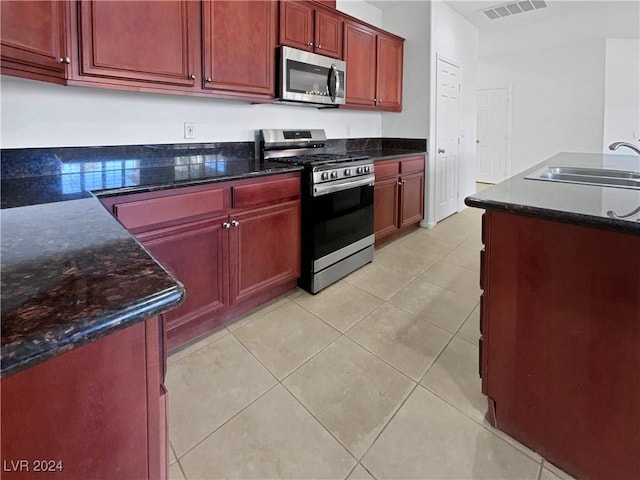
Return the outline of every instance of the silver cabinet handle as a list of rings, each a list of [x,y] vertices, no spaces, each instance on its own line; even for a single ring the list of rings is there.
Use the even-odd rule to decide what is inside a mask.
[[[57,60],[58,63],[70,64],[71,63],[71,59],[68,57],[59,57]]]
[[[308,41],[307,46],[313,46],[313,42],[309,42]]]
[[[209,83],[212,82],[212,78],[210,77],[206,77],[205,80],[205,82]]]
[[[446,153],[445,150],[446,149],[439,149],[438,148],[437,153],[442,154]]]
[[[195,74],[190,74],[188,77],[189,79],[194,80],[196,78]]]
[[[228,222],[223,222],[222,224],[222,228],[225,229],[229,229],[231,226],[232,225]]]
[[[236,227],[238,227],[240,224],[240,222],[236,220],[232,220],[231,222],[231,226]]]
[[[397,184],[401,186],[403,182],[400,180],[399,181],[398,179]]]
[[[316,48],[321,49],[322,48],[321,45],[317,44],[319,45],[316,45]]]

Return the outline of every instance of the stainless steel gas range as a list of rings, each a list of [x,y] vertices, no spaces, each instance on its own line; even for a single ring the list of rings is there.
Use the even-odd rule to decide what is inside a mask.
[[[299,286],[314,294],[373,260],[373,202],[374,164],[367,156],[355,156],[325,152],[326,136],[324,130],[260,130],[257,135],[256,144],[257,156],[262,160],[290,163],[303,166],[301,276],[298,282]]]

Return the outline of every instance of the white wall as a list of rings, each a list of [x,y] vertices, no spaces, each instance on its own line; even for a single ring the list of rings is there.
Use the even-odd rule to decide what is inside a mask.
[[[382,113],[382,130],[386,137],[427,138],[429,134],[429,71],[430,25],[431,8],[428,2],[420,1],[399,3],[391,8],[385,9],[383,16],[383,28],[396,34],[406,39],[404,47],[403,84],[403,111],[399,113]]]
[[[383,14],[380,9],[362,0],[336,0],[336,9],[374,26],[382,28],[382,22]]]
[[[431,32],[430,85],[429,128],[428,143],[430,152],[435,152],[436,124],[435,119],[437,54],[461,66],[461,114],[460,118],[461,140],[459,152],[458,177],[458,210],[464,209],[464,197],[475,193],[476,160],[477,84],[478,50],[479,35],[478,28],[441,1],[433,1],[431,5]],[[425,211],[425,226],[432,226],[435,221],[435,156],[430,154],[427,169],[427,201]]]
[[[623,141],[634,144],[640,149],[640,39],[607,39],[605,47],[605,78],[603,152],[612,153],[607,146],[616,141]],[[621,148],[614,153],[627,154],[634,154],[630,149]]]
[[[561,151],[602,152],[605,79],[605,37],[624,37],[637,38],[640,31],[640,2],[614,1],[597,3],[587,2],[552,2],[550,9],[557,8],[557,13],[544,20],[508,30],[482,31],[480,38],[480,61],[478,73],[478,88],[512,87],[512,149],[511,174],[518,173]]]
[[[377,137],[381,135],[381,117],[379,113],[276,105],[252,105],[245,102],[196,97],[144,93],[77,87],[67,87],[4,76],[0,87],[2,120],[1,135],[1,148],[162,143],[253,141],[255,130],[262,128],[325,128],[329,138]],[[184,125],[185,121],[196,122],[196,139],[184,140]]]

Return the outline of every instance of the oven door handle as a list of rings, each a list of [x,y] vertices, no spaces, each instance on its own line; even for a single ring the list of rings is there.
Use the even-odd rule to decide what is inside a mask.
[[[375,177],[374,174],[370,174],[352,181],[346,182],[321,184],[312,186],[312,196],[315,197],[349,189],[367,185],[368,186],[373,186]]]

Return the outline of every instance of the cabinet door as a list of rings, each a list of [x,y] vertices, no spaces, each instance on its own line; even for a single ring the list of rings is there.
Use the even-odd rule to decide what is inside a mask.
[[[376,32],[362,25],[344,21],[344,59],[347,65],[346,74],[346,105],[368,106],[375,107],[376,53]]]
[[[78,4],[79,12],[79,46],[81,54],[80,76],[108,77],[114,79],[193,87],[196,83],[195,57],[194,50],[197,46],[190,30],[198,25],[191,2],[177,0],[171,1],[167,0],[159,1],[83,1]]]
[[[1,43],[2,73],[57,83],[64,83],[66,68],[67,55],[65,38],[66,14],[69,3],[62,1],[16,1],[0,1],[1,17],[0,39]]]
[[[377,41],[377,104],[379,108],[392,111],[401,111],[402,107],[403,53],[403,40],[382,34],[378,34]]]
[[[253,96],[273,98],[274,94],[275,70],[274,64],[277,20],[277,3],[269,1],[204,1],[203,7],[204,73],[204,88],[218,91],[229,96]]]
[[[388,179],[374,182],[374,225],[375,241],[379,242],[386,236],[395,232],[398,227],[398,180],[396,176]]]
[[[244,300],[268,290],[272,286],[285,281],[296,279],[300,274],[300,201],[296,200],[269,207],[261,208],[230,216],[233,225],[234,220],[238,224],[230,228],[230,256],[231,260],[230,277],[231,303]]]
[[[280,28],[279,41],[280,45],[284,45],[303,50],[309,51],[313,51],[314,47],[314,22],[313,17],[314,9],[312,5],[307,2],[285,0],[280,3]]]
[[[228,287],[226,280],[228,273],[228,230],[221,225],[228,220],[226,215],[215,218],[138,234],[137,237],[162,265],[174,275],[186,288],[186,298],[181,306],[164,314],[168,332],[170,337],[172,328],[190,322],[195,322],[211,316],[223,309],[228,302]]]
[[[151,438],[148,433],[148,424],[157,421],[158,410],[149,410],[148,404],[158,392],[158,373],[148,382],[147,361],[147,349],[154,347],[145,336],[145,322],[141,322],[50,359],[0,380],[1,395],[1,457],[5,463],[2,478],[13,479],[55,478],[60,479],[133,479],[150,478],[149,451],[158,438]],[[53,460],[60,469],[48,474],[14,468],[13,473],[7,467],[12,459],[16,464],[21,459],[29,459],[28,465],[33,469],[35,460]],[[148,390],[149,383],[155,386],[153,391]]]
[[[342,17],[338,14],[318,8],[315,13],[315,51],[319,54],[336,58],[342,58]]]
[[[403,227],[417,223],[423,219],[424,203],[424,173],[416,173],[401,177],[400,208],[400,222],[399,227]]]

